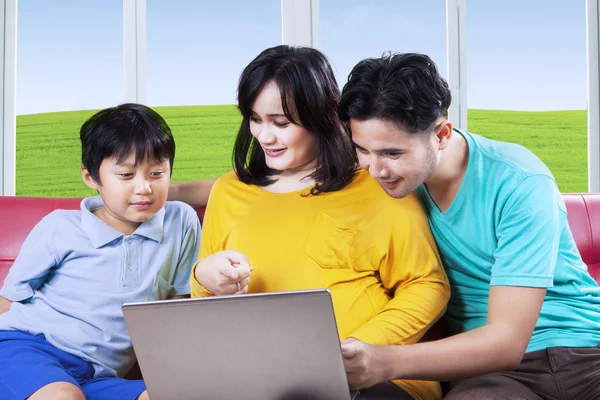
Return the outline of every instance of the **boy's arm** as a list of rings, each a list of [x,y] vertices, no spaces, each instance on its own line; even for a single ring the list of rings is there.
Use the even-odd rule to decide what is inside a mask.
[[[196,208],[201,207],[206,207],[211,189],[216,179],[207,179],[205,180],[201,180],[176,183],[172,183],[169,189],[168,200],[175,200],[184,202]]]
[[[0,296],[1,296],[13,302],[25,300],[33,296],[34,292],[43,284],[52,267],[58,265],[59,261],[53,245],[53,239],[58,236],[56,230],[61,223],[60,216],[55,211],[41,220],[32,230],[25,240],[15,261],[5,279],[4,284],[0,290]]]
[[[201,232],[201,227],[200,222],[194,210],[189,207],[185,206],[186,210],[184,210],[188,215],[185,234],[184,234],[182,250],[179,259],[173,283],[173,289],[168,299],[185,298],[189,297],[190,289],[189,285],[192,268],[197,258],[199,252]]]
[[[0,314],[2,314],[10,309],[10,306],[11,304],[13,302],[1,296],[0,297]]]
[[[498,237],[498,245],[492,270],[491,287],[488,298],[488,318],[485,326],[438,341],[404,346],[373,347],[360,343],[349,343],[344,346],[346,366],[355,372],[351,374],[354,386],[390,378],[436,380],[453,380],[464,379],[497,371],[510,370],[519,365],[529,343],[542,306],[547,288],[552,286],[554,269],[558,255],[561,221],[564,205],[554,181],[545,175],[526,178],[512,194],[504,207],[500,222],[496,229]]]
[[[416,343],[444,313],[450,294],[449,284],[445,273],[424,211],[416,196],[403,200],[403,213],[392,217],[399,221],[389,240],[389,252],[379,268],[379,275],[384,287],[390,291],[392,298],[373,318],[362,325],[349,336],[371,344],[383,345]],[[394,207],[400,206],[394,203]]]

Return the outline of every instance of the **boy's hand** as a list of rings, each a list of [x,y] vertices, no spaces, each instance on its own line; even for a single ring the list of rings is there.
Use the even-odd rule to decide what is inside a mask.
[[[0,314],[1,314],[8,311],[12,302],[12,301],[9,300],[1,296],[0,297]]]
[[[249,278],[252,268],[249,264],[248,259],[244,254],[230,250],[226,250],[207,257],[200,261],[195,270],[195,276],[198,282],[205,288],[216,295],[246,294],[248,290]]]

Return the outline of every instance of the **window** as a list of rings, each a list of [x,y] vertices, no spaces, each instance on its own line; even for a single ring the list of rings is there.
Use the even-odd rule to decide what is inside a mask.
[[[344,85],[353,66],[363,58],[381,56],[385,51],[400,52],[419,52],[429,55],[436,63],[442,75],[447,78],[446,43],[446,0],[423,0],[419,1],[405,0],[320,0],[320,49],[332,60],[340,88]]]
[[[22,1],[18,3],[17,70],[16,191],[16,195],[50,197],[72,197],[90,195],[91,191],[83,183],[79,172],[81,164],[79,129],[82,123],[97,109],[115,105],[123,101],[123,32],[122,0],[101,0],[91,1],[69,0],[55,0],[51,2],[35,1]]]
[[[467,5],[467,72],[468,130],[493,139],[520,143],[538,155],[552,171],[562,192],[587,192],[586,37],[585,1],[564,2],[539,0],[522,1],[508,0],[475,1],[468,0]]]
[[[177,153],[174,166],[173,181],[183,181],[216,177],[232,169],[231,154],[241,118],[238,111],[233,105],[236,101],[236,89],[240,73],[247,64],[266,48],[281,44],[281,0],[258,0],[250,2],[243,0],[225,0],[208,4],[194,0],[147,0],[148,57],[148,104],[156,108],[165,118],[173,131],[177,145]]]

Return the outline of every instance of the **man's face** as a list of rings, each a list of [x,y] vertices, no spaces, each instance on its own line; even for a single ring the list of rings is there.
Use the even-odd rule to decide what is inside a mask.
[[[350,119],[350,126],[360,165],[374,177],[391,197],[401,198],[410,194],[430,176],[438,165],[439,159],[438,140],[434,129],[430,132],[421,132],[417,134],[411,134],[399,128],[392,121],[377,119],[372,119],[361,121]]]

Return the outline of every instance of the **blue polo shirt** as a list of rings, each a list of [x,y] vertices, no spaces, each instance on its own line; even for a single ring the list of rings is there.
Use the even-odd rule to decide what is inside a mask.
[[[468,331],[485,325],[488,313],[488,298],[490,286],[515,286],[548,289],[527,352],[558,346],[577,347],[592,347],[600,344],[600,289],[588,272],[574,241],[568,224],[565,204],[552,175],[545,165],[531,152],[520,145],[493,141],[465,131],[454,130],[465,138],[469,149],[468,166],[460,188],[451,206],[441,213],[423,185],[418,190],[428,214],[430,225],[451,285],[451,297],[446,314],[455,331]]]
[[[91,212],[104,204],[99,196],[82,200],[81,210],[55,210],[36,225],[25,241],[0,291],[0,295],[12,301],[9,311],[0,315],[0,330],[17,330],[36,335],[44,335],[47,341],[58,348],[92,363],[96,377],[121,376],[131,368],[135,361],[132,345],[121,309],[123,303],[166,299],[170,295],[188,294],[191,270],[199,252],[200,225],[196,212],[189,206],[180,202],[169,202],[147,222],[142,223],[132,235],[126,236],[101,221]]]

